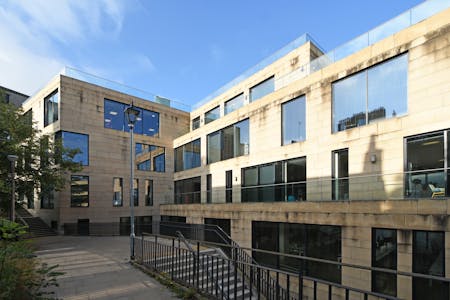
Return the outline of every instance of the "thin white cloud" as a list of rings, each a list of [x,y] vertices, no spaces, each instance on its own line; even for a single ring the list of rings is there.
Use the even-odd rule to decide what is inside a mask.
[[[134,58],[135,67],[136,67],[141,70],[146,71],[152,72],[156,70],[156,69],[153,63],[148,56],[141,54],[136,54]]]
[[[0,85],[17,90],[21,92],[31,94],[41,87],[66,65],[73,65],[68,56],[62,49],[87,45],[91,39],[115,40],[121,32],[126,12],[125,3],[129,3],[122,0],[75,1],[61,0],[35,0],[31,1],[19,0],[8,0],[0,2],[0,34],[2,45],[0,52]],[[147,68],[154,68],[149,58],[140,61]],[[82,60],[79,64],[83,64]]]

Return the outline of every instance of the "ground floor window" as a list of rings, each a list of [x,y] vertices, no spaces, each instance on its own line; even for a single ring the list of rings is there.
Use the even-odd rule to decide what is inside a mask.
[[[201,203],[201,177],[194,177],[191,178],[175,181],[174,185],[175,187],[175,192],[174,199],[175,204],[180,204]]]
[[[445,277],[445,255],[444,232],[420,231],[413,231],[413,272],[429,275],[440,276]],[[418,278],[413,278],[413,299],[449,299],[449,287],[448,283],[438,282],[440,281]]]
[[[301,255],[335,261],[340,261],[341,257],[341,226],[307,224],[267,222],[263,221],[252,221],[252,248],[280,252],[290,254]],[[318,262],[314,262],[293,258],[284,257],[271,254],[261,253],[254,251],[252,255],[258,263],[272,267],[295,272],[303,270],[304,274],[313,277],[339,283],[341,282],[341,272],[340,267],[332,264]]]
[[[386,229],[372,228],[372,267],[384,268],[386,269],[397,270],[397,231],[392,229]],[[393,296],[395,297],[397,293],[397,275],[388,273],[376,271],[372,271],[372,291]]]

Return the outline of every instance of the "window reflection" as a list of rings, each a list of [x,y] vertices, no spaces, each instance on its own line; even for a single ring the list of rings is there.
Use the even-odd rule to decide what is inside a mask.
[[[63,131],[56,133],[56,139],[62,139],[62,146],[67,149],[72,150],[80,150],[71,160],[74,162],[79,163],[84,166],[89,165],[89,136],[85,134],[76,133],[72,132]],[[68,160],[69,158],[66,154],[63,157],[64,160]]]
[[[59,95],[58,90],[56,90],[44,99],[44,126],[46,126],[53,123],[57,121],[59,116],[59,111],[58,107],[59,103]]]
[[[445,257],[444,232],[418,231],[413,231],[413,272],[429,275],[440,276],[445,276]],[[448,283],[432,280],[413,277],[413,299],[449,299],[449,288]]]
[[[205,117],[204,121],[206,125],[207,124],[215,120],[220,118],[220,107],[218,106],[205,113]]]
[[[145,205],[148,206],[153,206],[153,180],[150,180],[146,179],[145,182]]]
[[[200,138],[191,142],[176,148],[175,151],[175,172],[177,172],[197,167],[199,167],[201,163]]]
[[[249,121],[247,119],[232,125],[210,134],[207,137],[207,160],[208,164],[227,159],[249,154]]]
[[[175,181],[174,186],[175,184],[175,204],[181,204],[200,203],[201,199],[200,195],[201,187],[201,177],[196,177]]]
[[[113,205],[114,207],[118,207],[123,206],[123,179],[121,178],[114,178],[113,181]]]
[[[305,97],[303,96],[282,104],[282,129],[283,139],[282,144],[285,145],[305,140],[306,135],[305,124],[306,126],[305,109]]]
[[[397,231],[390,229],[380,229],[374,228],[372,231],[372,267],[384,268],[388,269],[397,270]],[[395,274],[385,273],[387,272],[372,271],[372,291],[389,295],[396,297],[397,292],[397,278]]]
[[[129,131],[129,127],[126,119],[124,111],[130,105],[107,99],[104,99],[104,127],[127,132]],[[140,112],[137,118],[137,120],[134,126],[134,133],[141,134],[149,136],[159,136],[159,113],[144,109],[136,107]]]
[[[274,76],[273,76],[269,78],[251,88],[250,89],[250,102],[252,102],[258,99],[263,97],[268,94],[273,92],[274,90]]]
[[[88,176],[78,175],[72,175],[71,178],[71,207],[88,207],[89,205],[89,178]]]
[[[238,109],[244,105],[244,97],[243,93],[242,93],[237,96],[225,102],[224,109],[225,107],[225,115],[230,113]]]
[[[136,143],[135,146],[136,165],[138,170],[145,171],[165,172],[165,148],[159,146],[151,145],[140,143]]]
[[[306,200],[306,158],[303,157],[294,159],[255,166],[242,169],[243,187],[241,190],[241,202],[268,202],[285,201],[289,202]]]
[[[333,114],[333,132],[337,132],[356,127],[361,126],[376,120],[395,117],[407,113],[407,87],[408,65],[408,57],[406,53],[402,55],[340,80],[332,84]]]

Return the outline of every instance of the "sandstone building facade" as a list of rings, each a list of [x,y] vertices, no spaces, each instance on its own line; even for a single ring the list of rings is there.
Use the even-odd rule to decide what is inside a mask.
[[[78,191],[88,184],[88,197],[72,194],[69,187],[55,196],[53,206],[34,200],[34,211],[59,228],[65,224],[87,219],[91,222],[126,222],[128,215],[128,179],[129,135],[119,114],[131,102],[143,109],[143,132],[136,135],[135,154],[145,153],[146,157],[137,159],[136,171],[138,203],[137,215],[145,220],[168,220],[197,224],[219,224],[242,246],[308,256],[360,265],[446,277],[450,275],[450,168],[450,9],[447,1],[428,1],[327,54],[306,34],[257,67],[224,87],[189,113],[61,75],[23,105],[25,111],[32,110],[34,119],[45,133],[57,133],[65,140],[88,141],[88,156],[79,159],[85,166],[82,172],[71,176],[72,190]],[[449,298],[449,285],[435,281],[311,262],[306,268],[309,275],[355,287],[407,299],[435,298]],[[296,268],[299,262],[267,255],[254,254],[258,262],[280,268]],[[144,118],[158,114],[158,126]]]

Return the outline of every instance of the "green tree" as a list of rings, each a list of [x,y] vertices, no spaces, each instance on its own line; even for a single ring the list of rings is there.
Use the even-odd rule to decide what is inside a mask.
[[[6,211],[10,209],[11,181],[9,177],[10,169],[10,163],[7,158],[7,155],[17,155],[18,159],[16,167],[16,190],[19,200],[25,196],[33,198],[35,190],[40,198],[52,197],[53,191],[61,190],[65,184],[66,174],[69,172],[76,172],[81,169],[81,165],[72,161],[73,157],[79,152],[79,149],[66,149],[62,147],[61,141],[54,141],[54,136],[45,135],[37,129],[32,120],[31,112],[23,113],[22,109],[10,104],[6,103],[4,95],[0,90],[0,207]]]

